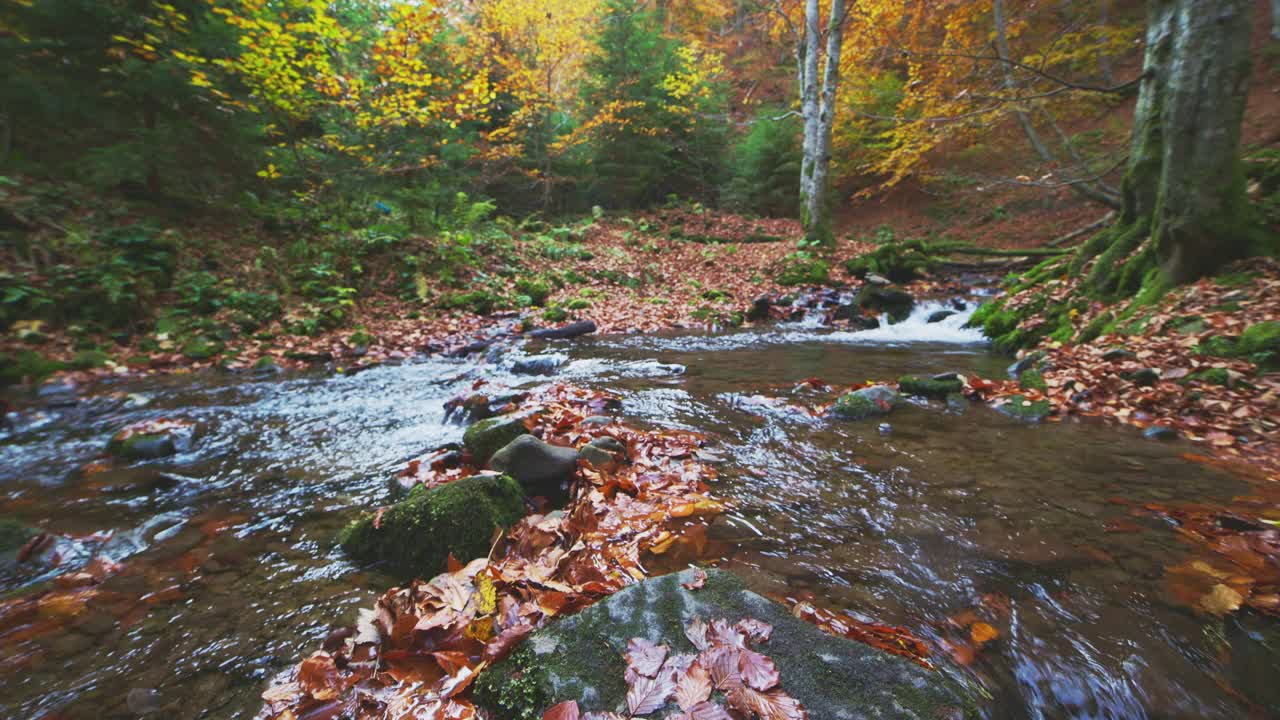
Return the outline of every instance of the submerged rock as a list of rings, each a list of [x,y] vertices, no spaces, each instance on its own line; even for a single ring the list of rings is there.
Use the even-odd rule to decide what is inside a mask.
[[[525,357],[515,361],[512,366],[512,372],[516,374],[535,375],[551,375],[562,365],[566,362],[566,357],[559,355],[545,354]]]
[[[486,555],[495,527],[509,527],[524,516],[525,504],[521,488],[512,477],[496,474],[486,474],[467,477],[430,489],[418,484],[403,500],[375,513],[367,513],[344,528],[339,537],[339,543],[348,554],[362,562],[383,562],[396,574],[406,577],[431,577],[444,570],[450,553],[463,562]]]
[[[572,479],[577,468],[578,452],[572,448],[552,445],[530,435],[521,435],[496,452],[488,463],[492,469],[512,476],[528,495],[557,496],[565,493],[567,484]]]
[[[1047,356],[1044,351],[1035,351],[1019,359],[1010,365],[1007,370],[1009,376],[1014,379],[1018,379],[1023,372],[1034,367]]]
[[[847,393],[839,398],[831,409],[832,414],[842,419],[857,420],[889,414],[902,400],[898,392],[885,385],[876,385]]]
[[[692,570],[650,579],[630,586],[575,615],[563,617],[531,635],[513,655],[482,673],[475,684],[475,700],[497,720],[539,719],[549,706],[565,700],[576,700],[584,712],[626,711],[625,653],[630,639],[640,637],[669,647],[670,654],[697,653],[684,634],[691,619],[759,620],[774,627],[771,637],[753,648],[773,660],[780,675],[780,687],[803,704],[812,719],[893,718],[900,720],[958,718],[976,714],[971,703],[947,677],[918,666],[908,660],[850,640],[827,635],[814,626],[792,616],[786,608],[746,589],[739,578],[725,571],[709,569],[704,587],[690,592],[680,584],[694,579]],[[664,713],[660,707],[651,717],[673,716],[674,700]]]
[[[951,394],[960,393],[963,388],[963,382],[957,378],[923,378],[915,376],[904,376],[899,379],[899,389],[905,394],[938,399],[942,399]]]
[[[479,421],[467,428],[464,434],[463,441],[466,448],[472,455],[477,466],[484,466],[496,452],[520,436],[528,434],[522,418],[506,416]]]
[[[1047,400],[1040,400],[1032,401],[1021,394],[1009,396],[1006,401],[996,406],[996,410],[1007,416],[1024,421],[1035,423],[1040,422],[1051,413],[1052,407]]]
[[[137,460],[156,459],[191,450],[195,437],[195,426],[191,423],[179,420],[159,420],[140,423],[128,426],[117,433],[108,443],[107,451],[110,455],[126,460]]]
[[[1178,434],[1175,428],[1165,425],[1152,425],[1144,430],[1143,435],[1145,439],[1160,440],[1173,440],[1177,438]]]

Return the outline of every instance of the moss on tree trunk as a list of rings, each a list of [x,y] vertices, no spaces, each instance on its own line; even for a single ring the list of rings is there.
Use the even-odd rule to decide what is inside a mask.
[[[1240,137],[1250,66],[1249,41],[1253,4],[1244,0],[1149,0],[1143,79],[1137,105],[1131,154],[1122,187],[1123,207],[1117,224],[1086,243],[1070,267],[1077,275],[1089,261],[1097,259],[1089,274],[1088,285],[1106,296],[1130,295],[1143,286],[1182,284],[1212,273],[1232,260],[1271,250],[1247,198],[1239,156]]]

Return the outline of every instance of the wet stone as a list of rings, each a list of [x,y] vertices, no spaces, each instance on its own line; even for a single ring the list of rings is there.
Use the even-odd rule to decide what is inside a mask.
[[[497,720],[536,719],[551,705],[569,698],[578,701],[584,712],[625,710],[624,652],[630,639],[640,637],[669,646],[673,653],[696,652],[684,635],[684,626],[696,616],[708,620],[722,617],[732,622],[751,617],[774,626],[772,637],[755,648],[776,662],[783,689],[804,704],[811,719],[853,717],[911,719],[977,716],[971,701],[942,674],[926,670],[905,659],[856,642],[827,635],[814,626],[793,617],[786,608],[752,592],[734,574],[710,568],[704,587],[691,592],[680,585],[693,579],[692,571],[652,578],[630,586],[578,614],[559,619],[531,635],[515,654],[481,674],[475,686],[476,701]],[[659,710],[654,718],[673,714]]]

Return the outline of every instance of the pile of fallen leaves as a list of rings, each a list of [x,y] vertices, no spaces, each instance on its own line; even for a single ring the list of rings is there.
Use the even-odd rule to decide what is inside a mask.
[[[668,209],[647,214],[643,217],[661,228],[664,234],[678,233],[687,237],[702,238],[724,243],[763,242],[799,239],[802,233],[802,226],[797,220],[788,218],[750,218],[735,214],[703,210],[699,211],[688,209]]]
[[[1213,338],[1234,337],[1256,323],[1280,320],[1280,265],[1273,259],[1256,259],[1244,269],[1255,275],[1245,283],[1223,286],[1210,277],[1171,292],[1154,306],[1141,330],[1132,335],[1102,336],[1087,344],[1044,343],[1040,349],[1047,352],[1047,368],[1043,371],[1047,398],[1060,414],[1100,417],[1140,427],[1169,426],[1193,442],[1204,444],[1221,457],[1238,458],[1280,475],[1280,373],[1265,374],[1245,359],[1217,357],[1196,352]],[[1017,308],[1047,288],[1050,302],[1070,296],[1076,289],[1076,281],[1055,280],[1006,299],[1006,307]],[[1098,303],[1072,320],[1082,329],[1108,308]],[[979,389],[983,398],[1018,393],[1009,382]],[[1211,370],[1226,376],[1226,385],[1198,378],[1197,373]],[[1044,319],[1034,316],[1023,322],[1026,328]]]
[[[439,576],[388,591],[373,608],[362,612],[356,625],[333,631],[316,652],[265,693],[261,719],[331,716],[360,717],[468,718],[477,713],[465,692],[478,672],[508,654],[521,639],[551,618],[577,610],[647,576],[644,558],[669,553],[677,544],[705,542],[705,534],[685,531],[723,508],[707,495],[705,482],[715,474],[696,457],[702,438],[689,432],[636,430],[616,423],[601,427],[582,423],[612,398],[606,393],[556,385],[526,402],[527,425],[547,442],[576,447],[606,434],[626,444],[628,461],[606,472],[583,463],[568,506],[562,512],[529,515],[502,536],[489,557],[456,564]],[[435,482],[419,467],[415,473],[424,482]]]
[[[780,687],[780,676],[773,659],[753,649],[753,645],[767,642],[774,628],[770,625],[750,617],[733,623],[723,619],[714,619],[709,623],[695,616],[685,628],[685,636],[699,653],[695,654],[671,654],[669,648],[641,637],[630,639],[626,652],[627,715],[610,712],[592,712],[581,715],[577,701],[569,700],[551,707],[543,715],[543,720],[621,720],[651,715],[674,702],[679,711],[665,715],[666,720],[729,720],[755,717],[764,720],[801,720],[809,718],[804,706]]]

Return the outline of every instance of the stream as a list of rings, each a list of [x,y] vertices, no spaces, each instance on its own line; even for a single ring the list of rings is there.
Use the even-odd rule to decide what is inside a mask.
[[[395,581],[349,562],[333,544],[335,533],[358,512],[389,501],[388,479],[409,458],[461,436],[463,427],[445,422],[443,403],[478,379],[528,388],[555,380],[608,389],[624,396],[622,416],[641,427],[678,427],[704,432],[723,461],[712,493],[732,506],[710,529],[710,558],[769,596],[803,598],[942,642],[950,637],[946,619],[976,608],[998,612],[999,637],[963,667],[940,654],[938,664],[972,688],[990,718],[1240,718],[1252,705],[1280,713],[1280,633],[1265,619],[1244,611],[1220,620],[1176,606],[1164,585],[1164,569],[1189,557],[1171,529],[1152,520],[1133,522],[1121,500],[1137,503],[1223,499],[1248,489],[1237,479],[1181,458],[1192,446],[1144,440],[1137,430],[1084,421],[1025,425],[982,406],[916,402],[880,421],[845,423],[817,418],[766,398],[789,397],[796,383],[815,376],[835,385],[949,371],[1002,375],[1009,360],[989,353],[979,333],[962,328],[967,312],[927,325],[936,303],[923,303],[907,321],[865,332],[838,332],[800,321],[756,330],[592,337],[530,345],[487,362],[433,358],[338,377],[318,371],[267,378],[208,373],[119,381],[70,407],[22,410],[0,434],[0,515],[87,540],[68,546],[64,566],[41,576],[0,569],[0,593],[64,572],[95,553],[129,563],[75,621],[33,638],[23,656],[0,659],[0,718],[131,718],[180,697],[187,717],[252,718],[266,680],[313,651],[332,626],[350,621]],[[166,417],[194,419],[203,433],[192,451],[155,462],[85,474],[77,469],[98,456],[114,431],[127,423]],[[524,352],[562,353],[567,363],[552,378],[512,375],[510,363]],[[142,595],[147,602],[122,618],[110,599]]]

